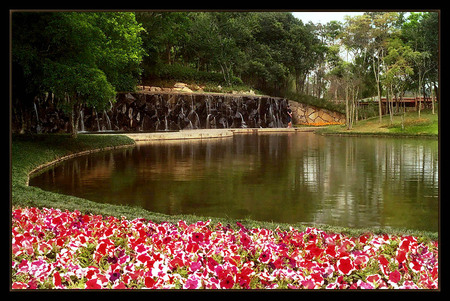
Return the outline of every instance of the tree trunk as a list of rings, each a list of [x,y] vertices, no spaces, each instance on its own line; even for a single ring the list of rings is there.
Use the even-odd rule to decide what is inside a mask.
[[[436,85],[437,84],[433,83],[433,90],[434,92],[431,99],[432,103],[432,113],[434,116],[435,112],[435,102],[437,95],[437,90]]]
[[[420,89],[422,88],[422,82],[420,72],[419,74],[419,91],[418,96],[419,94],[419,100],[418,115],[419,119],[421,116],[421,108],[422,104],[421,97],[421,93]]]
[[[382,121],[382,105],[381,98],[380,79],[380,66],[379,64],[380,60],[378,57],[377,60],[378,66],[376,66],[376,63],[374,59],[373,62],[373,68],[375,79],[377,84],[377,88],[379,105],[379,123],[383,122]]]
[[[377,80],[377,88],[379,104],[379,123],[383,122],[382,121],[382,106],[381,95],[381,91],[379,83],[379,80]]]
[[[345,96],[346,112],[346,122],[347,128],[348,130],[352,129],[350,127],[350,120],[349,107],[348,90],[348,85],[345,90]]]

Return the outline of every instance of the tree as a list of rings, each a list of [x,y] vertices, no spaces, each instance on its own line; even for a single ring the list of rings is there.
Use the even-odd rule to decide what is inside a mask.
[[[60,100],[59,105],[70,117],[72,136],[77,137],[77,127],[80,111],[84,107],[93,107],[100,111],[115,100],[115,94],[117,90],[129,90],[134,88],[141,70],[139,65],[144,54],[141,45],[139,34],[142,29],[135,20],[133,13],[98,13],[59,12],[55,13],[13,13],[13,59],[15,63],[13,73],[23,74],[24,80],[28,77],[32,79],[37,90],[41,93],[53,94]],[[34,75],[31,70],[40,70]],[[33,36],[30,40],[24,39],[28,36]],[[31,32],[24,32],[22,25],[27,30]]]
[[[415,77],[417,84],[415,85],[418,95],[422,95],[425,99],[426,95],[426,84],[429,83],[429,87],[433,86],[437,96],[438,69],[439,63],[438,39],[439,35],[438,16],[437,12],[429,12],[427,13],[411,13],[402,26],[402,38],[413,50],[419,52],[415,57]],[[421,106],[421,102],[419,101],[418,114],[420,118]],[[432,103],[432,111],[434,115],[434,103]]]
[[[390,119],[390,125],[393,121],[394,106],[393,108],[393,99],[402,99],[407,86],[408,78],[409,77],[414,74],[412,66],[413,59],[420,53],[416,52],[413,52],[409,46],[403,44],[399,38],[389,39],[388,44],[387,54],[384,58],[384,62],[386,66],[386,72],[384,75],[382,82],[388,92],[389,90],[390,97],[388,100]],[[403,114],[402,116],[402,128],[403,126]],[[398,110],[398,104],[397,106],[397,112]]]
[[[136,12],[136,20],[145,28],[145,32],[143,35],[143,43],[146,50],[150,53],[155,54],[149,56],[144,59],[144,65],[148,66],[156,63],[162,61],[168,64],[172,64],[175,62],[177,55],[183,51],[182,46],[188,38],[187,29],[190,26],[191,22],[187,12],[161,12],[156,11],[152,12]]]
[[[396,27],[399,14],[395,12],[369,12],[361,16],[349,17],[346,20],[346,33],[343,38],[344,43],[349,47],[358,49],[371,58],[373,74],[376,82],[379,107],[379,121],[381,122],[382,118],[381,85],[381,80],[383,72],[384,72],[383,59],[387,52],[386,45],[386,41],[393,33],[397,31],[397,27]]]

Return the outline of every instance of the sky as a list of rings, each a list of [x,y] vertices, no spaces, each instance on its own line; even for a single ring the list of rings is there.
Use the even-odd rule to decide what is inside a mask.
[[[292,12],[293,15],[297,18],[302,20],[304,24],[309,23],[307,22],[312,21],[314,23],[320,23],[325,24],[329,22],[334,20],[337,21],[344,22],[344,16],[347,15],[352,16],[361,15],[365,12]]]

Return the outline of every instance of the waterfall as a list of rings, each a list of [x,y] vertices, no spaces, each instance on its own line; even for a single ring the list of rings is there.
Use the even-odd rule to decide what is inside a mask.
[[[210,116],[213,114],[208,114],[206,121],[206,129],[209,129],[210,127]]]
[[[37,106],[35,102],[33,102],[35,114],[36,114],[37,125],[36,128],[37,133],[41,133],[40,119],[39,118],[38,113]]]
[[[81,132],[85,132],[84,117],[84,110],[82,110],[84,109],[80,110],[80,124],[81,128],[80,130]]]
[[[105,110],[104,109],[103,113],[106,118],[107,124],[107,128],[108,130],[112,130],[111,122],[109,117]]]
[[[200,94],[192,94],[188,95],[175,93],[171,94],[163,93],[140,94],[136,93],[119,93],[116,101],[111,108],[101,109],[98,113],[95,107],[83,109],[76,113],[80,114],[79,122],[75,125],[80,132],[101,131],[141,131],[148,130],[167,131],[187,128],[196,129],[204,128],[211,129],[215,128],[252,127],[283,127],[283,121],[286,114],[286,99],[263,96],[247,96]],[[70,116],[65,114],[49,101],[40,103],[36,98],[29,110],[33,125],[37,132],[62,131]],[[51,117],[41,120],[43,112],[52,116],[61,116],[52,124],[46,121]],[[171,100],[166,100],[168,95]]]
[[[239,114],[241,118],[241,128],[247,128],[247,126],[244,120],[243,115],[239,112],[236,113]]]
[[[96,110],[94,106],[93,111],[93,112],[95,116],[97,124],[97,131],[101,131],[99,120],[97,111]]]

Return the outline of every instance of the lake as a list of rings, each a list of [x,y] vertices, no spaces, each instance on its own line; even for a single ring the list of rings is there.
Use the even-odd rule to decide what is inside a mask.
[[[439,207],[438,186],[438,141],[429,139],[369,137],[352,137],[324,136],[302,132],[296,133],[280,133],[236,134],[231,138],[183,141],[153,142],[130,148],[92,154],[70,159],[43,171],[30,179],[30,185],[57,192],[77,196],[98,202],[139,206],[148,210],[168,214],[187,214],[292,223],[321,224],[349,227],[381,227],[404,228],[437,232]]]

